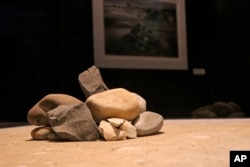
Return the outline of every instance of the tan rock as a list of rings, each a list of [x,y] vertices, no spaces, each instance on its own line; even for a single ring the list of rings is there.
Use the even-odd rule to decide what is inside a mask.
[[[104,137],[105,140],[110,141],[121,140],[132,139],[137,138],[137,134],[136,129],[130,122],[124,119],[118,118],[109,118],[107,121],[103,120],[100,122],[99,129],[100,134]]]
[[[108,119],[107,119],[109,123],[113,126],[118,128],[119,127],[123,124],[126,120],[119,118],[110,118]]]
[[[47,136],[48,139],[54,141],[58,141],[63,140],[57,135],[55,134],[57,133],[52,132],[54,133],[49,133]]]
[[[47,136],[51,133],[53,133],[53,131],[51,127],[49,126],[46,126],[42,127],[38,127],[32,130],[31,133],[32,139],[37,140],[47,140],[48,138]]]
[[[125,140],[126,138],[126,134],[124,132],[117,128],[113,126],[108,122],[104,120],[103,119],[100,123],[100,124],[98,128],[101,135],[106,141],[112,141],[121,140]]]
[[[130,122],[126,121],[122,124],[121,123],[120,130],[121,130],[125,133],[127,138],[132,139],[138,138],[137,137],[137,131],[136,129]]]
[[[138,94],[136,93],[133,94],[137,97],[137,98],[140,108],[140,113],[141,113],[145,112],[147,108],[146,107],[146,100]]]
[[[95,94],[91,96],[86,100],[86,104],[89,108],[92,114],[94,120],[98,123],[102,120],[105,120],[109,118],[122,118],[130,121],[134,119],[139,115],[141,111],[140,106],[138,102],[138,97],[133,93],[123,88],[117,88],[113,89],[110,89],[100,93]]]
[[[72,96],[64,94],[48,94],[35,104],[28,112],[27,119],[30,124],[39,126],[43,125],[47,125],[49,124],[48,119],[47,112],[63,104],[76,104],[83,103],[82,101]]]

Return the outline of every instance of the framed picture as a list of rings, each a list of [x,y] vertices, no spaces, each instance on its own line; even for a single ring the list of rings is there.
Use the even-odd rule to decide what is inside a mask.
[[[183,70],[188,69],[187,54],[186,28],[185,9],[185,0],[92,0],[93,16],[94,61],[96,66],[102,68],[118,68],[141,69],[162,69]]]

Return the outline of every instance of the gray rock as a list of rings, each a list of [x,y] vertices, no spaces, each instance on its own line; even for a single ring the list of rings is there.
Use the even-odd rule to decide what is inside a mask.
[[[154,112],[148,111],[141,113],[134,121],[133,119],[132,125],[136,128],[137,134],[138,137],[143,136],[151,135],[157,133],[162,127],[164,122],[164,118],[159,114]]]
[[[101,74],[99,70],[96,66],[93,66],[91,67],[85,71],[79,74],[78,79],[79,83],[81,88],[84,93],[85,97],[87,98],[91,95],[95,94],[96,93],[102,92],[106,90],[108,90],[108,88],[104,82],[102,78]]]
[[[32,107],[28,112],[27,119],[30,124],[38,126],[47,125],[49,124],[48,119],[47,112],[55,108],[60,105],[73,104],[77,104],[82,102],[82,101],[72,96],[65,94],[49,94],[45,96]]]
[[[65,105],[60,105],[46,114],[48,114],[49,122],[53,130],[61,139],[73,141],[94,141],[100,138],[97,125],[96,124],[93,119],[89,109],[88,108],[85,104],[86,103],[77,103],[79,104]]]

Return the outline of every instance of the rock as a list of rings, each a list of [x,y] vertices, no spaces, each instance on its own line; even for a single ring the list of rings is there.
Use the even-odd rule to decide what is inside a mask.
[[[126,138],[133,139],[137,138],[137,131],[136,129],[130,122],[126,121],[122,124],[121,123],[120,130],[121,130],[126,134]]]
[[[140,136],[145,136],[154,134],[158,132],[162,127],[164,122],[164,118],[159,114],[154,112],[148,111],[141,113],[136,119],[132,121],[132,125],[134,125],[136,129],[138,138]]]
[[[245,113],[241,112],[233,112],[235,113],[231,113],[231,114],[226,117],[228,118],[242,118],[246,117]]]
[[[137,98],[140,108],[140,113],[142,113],[146,111],[146,100],[142,97],[136,93],[133,94],[137,97]]]
[[[216,113],[211,110],[211,106],[203,106],[205,107],[201,107],[191,113],[192,118],[215,118],[217,117]]]
[[[109,118],[108,121],[112,126],[119,129],[125,133],[126,137],[127,138],[132,139],[137,138],[136,128],[128,121],[120,118]]]
[[[235,107],[232,106],[227,103],[221,102],[215,102],[212,106],[212,110],[215,114],[216,112],[217,117],[224,118],[233,113],[234,111],[235,113]]]
[[[48,94],[35,104],[28,112],[27,119],[30,124],[40,126],[49,124],[48,119],[47,112],[55,108],[60,105],[65,104],[77,104],[82,103],[82,101],[72,96],[64,94]]]
[[[53,134],[54,133],[51,127],[49,126],[45,126],[41,127],[38,127],[34,129],[31,131],[31,135],[33,140],[46,140],[48,139],[48,135],[51,134]]]
[[[118,128],[125,122],[125,120],[120,118],[111,118],[107,119],[110,124],[115,127]]]
[[[49,133],[47,136],[48,139],[54,141],[58,141],[63,140],[58,136],[55,134],[57,133]]]
[[[108,121],[104,120],[101,121],[99,127],[98,126],[99,131],[103,138],[107,141],[113,141],[120,140],[133,139],[137,137],[136,133],[136,129],[131,123],[126,120],[119,118],[109,118]]]
[[[60,138],[64,140],[77,141],[94,141],[100,138],[98,128],[92,117],[92,116],[88,108],[85,104],[86,103],[77,103],[79,104],[60,105],[54,109],[49,111],[47,114],[48,114],[49,122],[53,130]]]
[[[89,108],[96,123],[98,123],[102,120],[105,120],[109,118],[120,118],[124,119],[129,120],[129,121],[134,119],[140,114],[141,110],[140,106],[138,102],[138,97],[133,93],[123,88],[117,88],[113,89],[110,89],[103,92],[92,95],[86,100],[86,104]]]
[[[219,102],[215,102],[211,105],[204,106],[197,109],[191,112],[191,117],[194,118],[231,118],[246,117],[245,113],[242,112],[240,108],[237,104],[233,102],[228,102],[228,103],[217,101]]]
[[[108,122],[104,120],[103,119],[100,123],[100,124],[98,128],[100,133],[105,140],[108,141],[125,140],[126,138],[126,134],[118,128],[117,128],[113,126]]]
[[[81,88],[84,93],[85,97],[87,98],[92,95],[94,94],[108,90],[108,88],[104,82],[102,78],[101,74],[99,70],[96,66],[92,66],[87,70],[78,75],[78,80]]]

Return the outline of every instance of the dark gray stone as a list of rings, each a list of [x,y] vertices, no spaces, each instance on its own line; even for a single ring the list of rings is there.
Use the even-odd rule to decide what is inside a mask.
[[[103,81],[101,74],[99,70],[96,66],[93,66],[91,67],[85,71],[79,74],[78,79],[81,88],[84,93],[85,97],[87,98],[92,95],[96,93],[102,92],[108,90],[108,88],[104,82]]]
[[[54,131],[60,138],[64,140],[77,141],[94,141],[100,138],[97,125],[93,119],[89,109],[88,108],[85,104],[86,103],[77,103],[79,104],[61,105],[60,105],[46,114],[48,114],[49,122],[51,126]]]

